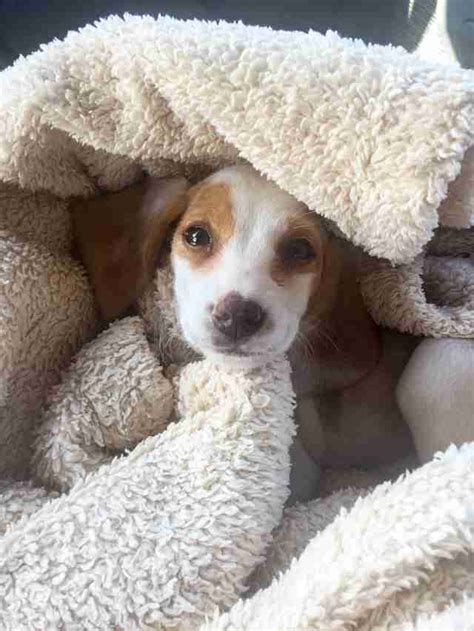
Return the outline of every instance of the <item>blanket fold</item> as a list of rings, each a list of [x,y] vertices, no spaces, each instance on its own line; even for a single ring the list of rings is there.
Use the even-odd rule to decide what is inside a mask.
[[[313,538],[316,530],[307,527],[319,512],[325,513],[324,503],[328,504],[330,514],[334,499],[316,500],[308,510],[289,510],[280,529],[290,537],[276,535],[270,557],[277,562],[271,570],[274,577],[279,570],[287,569],[271,585],[246,601],[239,601],[230,611],[211,623],[202,627],[202,631],[258,630],[321,629],[341,630],[355,628],[366,631],[378,629],[398,629],[401,623],[420,612],[429,604],[438,612],[449,606],[450,601],[474,590],[474,516],[472,511],[474,492],[474,445],[466,445],[458,450],[453,447],[427,465],[390,485],[381,485],[366,497],[357,499],[348,512],[344,509],[329,525]],[[296,561],[292,548],[296,534],[300,547],[307,534],[307,546]],[[353,493],[347,492],[338,497],[340,507],[354,502]]]
[[[262,557],[272,530],[278,524],[288,491],[289,449],[293,432],[292,413],[294,404],[287,361],[277,362],[260,370],[223,370],[205,361],[187,366],[180,378],[180,398],[181,422],[170,426],[164,433],[142,442],[127,458],[118,459],[72,489],[70,494],[55,500],[9,530],[0,541],[0,626],[4,629],[125,629],[132,630],[154,625],[159,628],[195,629],[204,614],[235,602],[250,571]],[[85,525],[94,520],[94,528]]]
[[[125,20],[112,18],[68,36],[64,42],[56,42],[3,72],[0,78],[0,178],[34,190],[47,189],[63,197],[90,193],[94,188],[83,167],[82,144],[127,157],[165,173],[177,163],[216,165],[242,156],[307,205],[338,224],[346,235],[373,255],[385,257],[396,263],[408,262],[421,251],[438,223],[437,209],[447,194],[447,185],[459,175],[465,153],[473,145],[474,73],[452,66],[438,66],[396,48],[364,45],[361,41],[344,40],[333,33],[290,33],[239,24],[184,22],[164,17],[156,19],[127,16]]]

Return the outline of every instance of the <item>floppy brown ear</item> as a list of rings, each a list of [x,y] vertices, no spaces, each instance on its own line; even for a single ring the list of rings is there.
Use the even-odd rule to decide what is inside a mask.
[[[163,180],[149,178],[145,181],[131,186],[121,191],[86,200],[75,200],[71,207],[74,225],[76,249],[88,272],[102,316],[108,321],[121,316],[134,302],[150,281],[172,227],[185,209],[185,192],[188,186],[185,178],[175,178]]]
[[[314,305],[309,305],[316,313],[314,332],[310,338],[312,351],[316,359],[325,366],[328,381],[325,385],[331,389],[340,389],[352,384],[370,372],[378,362],[380,355],[380,341],[377,328],[366,308],[359,288],[358,273],[361,257],[354,247],[333,237],[328,237],[324,250],[323,268],[320,287],[314,297]]]
[[[140,232],[139,236],[140,252],[144,276],[143,280],[146,285],[152,278],[157,267],[166,264],[172,233],[182,215],[186,209],[188,200],[187,191],[190,185],[184,177],[174,177],[176,178],[163,179],[151,178],[147,187],[140,213]]]

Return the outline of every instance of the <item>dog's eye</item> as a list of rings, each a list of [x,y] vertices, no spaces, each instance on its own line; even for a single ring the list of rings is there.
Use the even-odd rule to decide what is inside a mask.
[[[195,225],[187,228],[183,234],[183,238],[188,245],[192,247],[205,247],[210,245],[211,241],[211,235],[204,227]]]
[[[303,238],[293,238],[285,240],[281,245],[280,250],[280,255],[283,260],[305,262],[309,261],[315,258],[316,254],[312,246],[309,241]]]

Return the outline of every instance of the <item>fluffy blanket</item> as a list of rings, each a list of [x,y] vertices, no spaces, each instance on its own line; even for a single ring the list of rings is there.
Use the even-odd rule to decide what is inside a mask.
[[[259,371],[217,367],[205,361],[188,366],[179,377],[180,422],[140,444],[132,453],[107,464],[59,498],[28,482],[32,430],[46,396],[75,351],[92,335],[97,325],[94,301],[83,270],[73,261],[68,198],[120,188],[135,180],[143,169],[160,176],[181,173],[196,177],[219,165],[244,158],[333,223],[348,237],[376,257],[362,280],[364,295],[377,322],[417,334],[474,338],[472,230],[438,232],[427,257],[423,251],[438,223],[468,228],[472,214],[474,80],[472,72],[423,61],[399,49],[369,46],[332,35],[276,32],[259,27],[132,17],[112,18],[53,43],[0,74],[0,476],[0,522],[5,533],[0,539],[0,628],[5,629],[199,629],[214,630],[472,629],[474,612],[474,445],[454,446],[423,467],[367,493],[351,489],[283,511],[288,483],[293,401],[288,366],[284,358]]]

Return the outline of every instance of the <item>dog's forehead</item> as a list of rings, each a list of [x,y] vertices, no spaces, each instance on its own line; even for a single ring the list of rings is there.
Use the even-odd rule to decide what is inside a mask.
[[[273,218],[273,223],[278,224],[287,217],[304,212],[305,206],[280,188],[274,183],[261,175],[249,166],[241,165],[222,169],[208,178],[205,182],[208,187],[225,185],[227,192],[227,202],[233,213],[236,226],[252,223],[265,216],[266,221]]]

